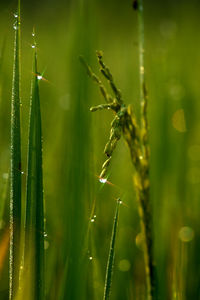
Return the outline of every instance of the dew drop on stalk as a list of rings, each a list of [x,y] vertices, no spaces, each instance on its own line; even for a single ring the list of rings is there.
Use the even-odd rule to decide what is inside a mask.
[[[34,49],[35,47],[34,43],[33,45],[30,46]]]
[[[93,217],[91,220],[92,224],[95,220]]]
[[[15,23],[13,26],[14,30],[17,30],[17,25]]]
[[[21,171],[22,176],[24,173],[24,171]]]
[[[14,14],[14,18],[18,18],[18,15],[16,14]]]
[[[41,75],[37,75],[37,79],[40,80],[42,80],[43,77]]]
[[[99,181],[101,183],[106,183],[107,181],[107,179],[105,178],[100,178]]]
[[[47,238],[47,236],[48,236],[46,232],[44,232],[44,237]]]
[[[91,256],[90,255],[89,260],[93,260],[93,257]]]
[[[33,38],[35,35],[34,31],[32,34]]]
[[[93,217],[95,220],[96,216],[96,215],[94,215]]]

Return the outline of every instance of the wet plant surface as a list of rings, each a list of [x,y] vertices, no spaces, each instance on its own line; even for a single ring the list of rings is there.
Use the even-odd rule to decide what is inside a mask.
[[[109,299],[113,300],[152,299],[200,299],[199,246],[200,149],[199,102],[200,95],[199,84],[199,4],[197,0],[176,2],[143,1],[143,11],[141,7],[142,1],[98,1],[94,0],[80,1],[46,1],[21,1],[21,5],[17,10],[18,2],[1,1],[0,8],[0,188],[0,299],[39,299],[59,300],[72,299]]]

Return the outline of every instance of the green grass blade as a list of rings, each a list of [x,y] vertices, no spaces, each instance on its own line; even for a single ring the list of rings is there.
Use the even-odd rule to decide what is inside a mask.
[[[104,295],[103,300],[108,300],[110,296],[110,293],[112,281],[112,277],[114,260],[115,252],[115,246],[117,229],[119,212],[119,206],[122,200],[118,199],[115,213],[113,225],[112,232],[111,240],[110,244],[109,255],[107,265],[106,275],[104,291]]]
[[[24,291],[27,299],[38,299],[36,300],[44,299],[44,215],[43,192],[43,181],[42,158],[42,140],[41,117],[40,107],[39,86],[37,74],[38,74],[37,67],[37,60],[36,45],[34,49],[33,70],[33,76],[31,93],[30,108],[29,134],[28,147],[28,161],[27,180],[26,203],[25,237],[24,262],[24,270],[25,274],[24,281],[26,282]]]
[[[16,17],[14,27],[15,32],[14,51],[13,79],[12,84],[12,90],[11,113],[11,176],[10,199],[10,270],[9,279],[10,283],[9,298],[14,299],[17,291],[19,282],[20,248],[21,217],[21,144],[20,121],[20,3],[19,1],[18,10],[18,14]]]

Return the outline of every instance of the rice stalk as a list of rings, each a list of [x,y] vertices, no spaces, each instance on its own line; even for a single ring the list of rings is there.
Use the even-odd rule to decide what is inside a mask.
[[[107,103],[89,108],[93,112],[98,110],[107,109],[113,110],[114,114],[114,118],[111,123],[111,127],[109,139],[104,149],[104,152],[107,157],[106,161],[102,164],[102,170],[99,177],[102,179],[106,180],[108,170],[112,157],[114,151],[122,134],[129,148],[132,162],[135,168],[134,183],[135,188],[139,205],[139,212],[142,232],[144,237],[144,248],[145,266],[147,285],[147,291],[148,299],[156,299],[156,291],[155,286],[156,282],[154,261],[153,256],[153,244],[152,221],[152,217],[150,201],[149,161],[149,156],[150,154],[148,140],[147,104],[147,94],[144,82],[141,85],[143,89],[141,93],[143,101],[142,106],[141,126],[138,125],[133,109],[131,105],[127,106],[125,104],[120,91],[115,84],[113,76],[103,60],[103,53],[98,51],[97,52],[97,58],[100,66],[100,70],[102,74],[108,82],[110,86],[114,96],[110,96],[99,77],[95,74],[82,57],[80,59],[88,74],[99,87],[100,91]]]
[[[119,214],[119,205],[121,204],[121,200],[119,199],[118,199],[114,218],[112,232],[110,244],[109,255],[107,263],[106,277],[105,280],[104,293],[103,300],[108,300],[110,297],[111,288],[112,280],[113,269],[115,253],[115,249],[116,239],[117,229]]]
[[[148,97],[145,78],[144,55],[144,25],[143,0],[138,0],[138,18],[139,40],[139,63],[140,85],[140,94],[141,116],[141,137],[140,135],[141,142],[141,146],[142,154],[141,158],[145,164],[139,173],[135,176],[135,185],[139,206],[139,210],[141,225],[142,233],[144,237],[144,249],[145,269],[146,273],[147,289],[148,299],[156,299],[156,271],[154,259],[153,248],[152,210],[150,200],[150,192],[149,169],[150,156],[149,141],[149,133],[147,111]]]
[[[9,281],[9,300],[14,299],[18,289],[19,281],[20,255],[20,243],[21,221],[21,144],[20,121],[20,0],[18,3],[18,11],[15,17],[14,30],[15,30],[14,53],[13,75],[12,86],[11,114],[11,161],[10,196],[10,248]]]
[[[30,106],[29,128],[28,147],[27,177],[26,192],[26,206],[25,229],[24,263],[24,278],[25,285],[24,290],[26,297],[29,295],[28,299],[38,299],[36,300],[44,299],[45,290],[44,275],[44,214],[43,191],[43,180],[42,157],[42,140],[41,117],[40,107],[39,84],[39,79],[37,67],[37,53],[35,39],[34,37],[34,42],[32,46],[33,50],[33,75],[31,91]],[[36,36],[34,32],[32,36]]]

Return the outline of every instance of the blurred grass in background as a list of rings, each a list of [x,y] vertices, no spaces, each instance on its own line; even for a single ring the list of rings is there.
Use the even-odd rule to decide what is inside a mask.
[[[23,203],[25,199],[26,162],[31,71],[31,33],[34,25],[37,33],[39,70],[47,80],[40,82],[43,135],[44,189],[46,216],[45,250],[46,256],[47,299],[102,299],[114,208],[116,204],[116,198],[121,197],[126,206],[121,207],[116,248],[115,268],[111,293],[111,299],[145,299],[145,277],[136,199],[132,181],[133,170],[126,145],[121,141],[114,154],[109,179],[114,185],[103,185],[97,181],[104,158],[103,150],[109,134],[109,124],[112,119],[111,112],[99,112],[94,115],[89,112],[89,107],[100,103],[100,96],[97,87],[89,80],[77,57],[82,54],[95,71],[99,71],[95,58],[95,50],[103,50],[106,63],[109,65],[126,102],[133,104],[137,113],[139,112],[138,36],[137,31],[137,15],[133,10],[131,1],[104,1],[90,0],[60,1],[42,1],[22,2],[22,107]],[[200,299],[200,260],[199,256],[200,242],[199,200],[200,196],[200,125],[199,114],[200,110],[199,67],[200,63],[199,8],[198,0],[177,2],[173,1],[145,1],[145,35],[146,45],[145,52],[149,105],[151,156],[151,193],[154,211],[155,249],[159,282],[159,299]],[[10,106],[13,56],[13,14],[16,9],[16,3],[1,0],[0,7],[0,174],[1,208],[5,199],[5,211],[1,213],[0,228],[0,299],[8,299],[8,253],[5,249],[8,226],[8,195],[6,187],[9,170],[10,118]],[[90,221],[96,215],[95,222]]]

